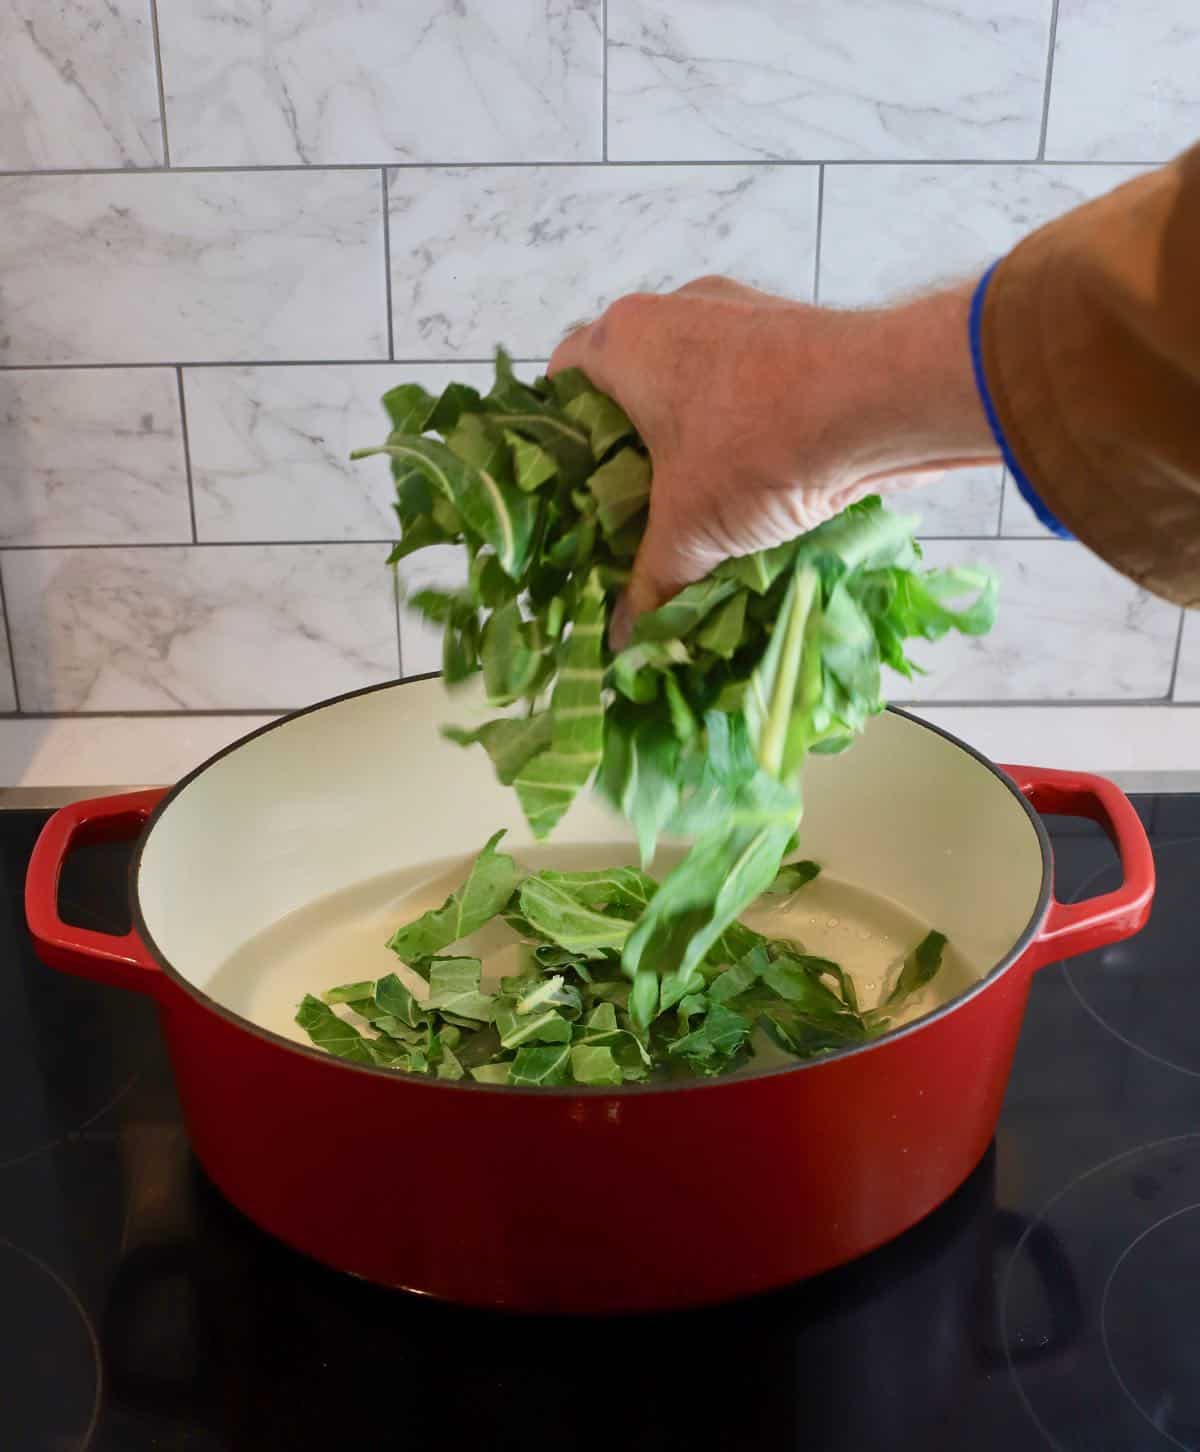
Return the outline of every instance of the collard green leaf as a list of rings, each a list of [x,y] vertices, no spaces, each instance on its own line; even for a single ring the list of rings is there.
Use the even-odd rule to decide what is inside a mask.
[[[604,535],[610,539],[633,518],[645,509],[649,499],[650,479],[650,463],[647,457],[631,448],[623,448],[589,476],[588,486],[597,504],[597,520]]]
[[[494,555],[485,551],[480,551],[471,562],[469,574],[469,594],[475,606],[495,610],[515,600],[518,590],[517,584],[507,576]]]
[[[796,892],[818,876],[821,870],[818,864],[810,860],[803,860],[783,865],[767,891],[768,895],[788,896]]]
[[[426,438],[400,437],[378,448],[356,451],[355,459],[379,453],[410,462],[422,471],[434,487],[457,509],[466,525],[494,551],[506,573],[516,580],[525,566],[536,520],[536,500],[509,483],[502,483],[486,471],[464,461],[444,444]]]
[[[587,1085],[620,1085],[623,1081],[624,1075],[610,1048],[603,1046],[585,1045],[572,1045],[570,1052],[571,1076],[576,1083]]]
[[[638,618],[633,630],[632,645],[652,641],[683,640],[739,589],[739,580],[715,573],[698,582],[688,586],[659,608]]]
[[[751,1024],[746,1018],[719,1003],[711,1009],[698,1028],[677,1039],[669,1045],[668,1052],[673,1056],[690,1060],[702,1066],[708,1065],[713,1060],[731,1058],[743,1048],[750,1034]]]
[[[535,879],[528,879],[564,891],[576,902],[590,908],[610,911],[622,917],[637,917],[655,893],[657,885],[645,872],[633,867],[618,867],[568,872],[545,870],[537,874]]]
[[[523,1044],[544,1042],[565,1043],[570,1041],[572,1037],[570,1022],[554,1009],[545,1008],[523,1015],[516,1012],[514,1008],[502,1005],[496,1008],[495,1022],[501,1045],[505,1049],[514,1049]]]
[[[342,1003],[351,1004],[363,1000],[369,1000],[374,997],[375,981],[359,981],[337,986],[326,991],[322,995],[323,1002],[330,1005]]]
[[[785,1007],[766,1011],[760,1020],[775,1041],[786,1050],[802,1058],[811,1058],[846,1047],[861,1040],[863,1035],[857,1020],[848,1016],[810,1019]]]
[[[723,971],[707,985],[707,996],[712,1002],[727,1003],[749,989],[758,981],[761,967],[766,965],[765,952],[760,961],[753,951]]]
[[[537,1087],[557,1085],[568,1082],[571,1059],[571,1048],[568,1043],[543,1046],[523,1047],[519,1049],[509,1068],[508,1084]]]
[[[536,755],[548,747],[551,739],[552,719],[550,712],[544,711],[525,718],[500,718],[486,723],[472,731],[451,726],[443,727],[443,735],[461,745],[481,743],[492,761],[498,780],[505,785],[511,785],[523,767]]]
[[[660,834],[677,809],[681,791],[680,768],[680,745],[669,716],[636,714],[627,710],[611,712],[607,725],[603,759],[598,779],[599,790],[630,822],[636,834],[643,867],[653,857]]]
[[[619,692],[632,702],[643,704],[656,700],[659,694],[659,682],[674,666],[689,664],[692,658],[686,646],[678,639],[635,643],[622,651],[612,662],[613,683]]]
[[[506,1084],[510,1082],[511,1062],[498,1062],[479,1065],[474,1067],[470,1071],[471,1077],[478,1082],[492,1084]]]
[[[697,633],[696,642],[698,646],[725,660],[730,659],[743,643],[745,626],[746,592],[739,591],[710,614]]]
[[[947,939],[941,932],[931,931],[904,960],[896,982],[888,994],[886,1001],[886,1007],[896,1006],[928,984],[940,969]]]
[[[408,383],[393,388],[384,394],[382,401],[395,433],[418,435],[424,432],[435,409],[436,401],[420,384]]]
[[[434,958],[429,961],[429,979],[430,991],[426,1003],[427,1008],[448,1011],[465,1019],[489,1022],[496,1016],[496,1005],[493,996],[483,993],[480,988],[482,968],[479,958],[463,957],[459,958]]]
[[[471,416],[480,411],[481,399],[477,390],[468,385],[452,382],[445,388],[427,417],[421,432],[432,430],[446,436],[454,430],[464,414]],[[411,428],[404,431],[414,433],[419,431]]]
[[[538,643],[528,623],[523,621],[517,601],[511,600],[490,614],[481,636],[480,653],[485,688],[489,702],[494,706],[506,706],[536,693],[552,668],[545,643]]]
[[[585,893],[561,881],[548,881],[546,873],[525,878],[520,890],[520,911],[536,933],[564,948],[581,953],[588,957],[602,957],[609,952],[619,952],[628,937],[632,922],[627,918],[613,916],[587,905]]]
[[[565,812],[577,793],[587,784],[601,760],[603,741],[602,660],[605,623],[604,591],[594,570],[585,586],[557,674],[551,705],[552,721],[551,746],[529,759],[513,780],[524,812],[535,837],[545,837]]]
[[[634,432],[632,423],[617,403],[606,395],[585,387],[563,402],[563,410],[566,416],[583,427],[588,435],[594,457],[598,460],[603,458],[616,444],[632,436]]]
[[[436,1074],[438,1078],[450,1080],[459,1080],[463,1078],[465,1073],[464,1067],[451,1048],[443,1044],[437,1060]]]
[[[760,975],[763,982],[787,1002],[808,1014],[819,1017],[838,1016],[848,1011],[842,1000],[824,983],[822,975],[828,972],[837,973],[838,966],[822,959],[786,956],[775,959],[766,965]]]
[[[332,1054],[356,1063],[373,1065],[380,1062],[368,1042],[358,1030],[334,1012],[332,1008],[312,995],[305,995],[296,1015],[296,1023],[307,1032],[313,1043]]]
[[[687,973],[700,965],[715,942],[775,878],[781,858],[795,828],[798,812],[793,795],[777,783],[766,782],[744,794],[740,809],[735,809],[724,822],[699,838],[686,857],[664,881],[626,941],[622,956],[623,967],[631,977],[641,968]],[[769,788],[779,787],[777,796]]]
[[[435,545],[455,542],[457,536],[456,532],[448,532],[431,517],[423,517],[406,524],[402,519],[402,538],[393,546],[386,563],[394,565],[416,551]]]
[[[800,566],[791,577],[779,619],[761,661],[751,677],[744,706],[749,732],[760,766],[773,777],[783,778],[790,774],[801,758],[807,743],[803,733],[803,714],[809,681],[802,667],[810,616],[819,603],[819,575],[811,566]]]
[[[526,493],[532,492],[554,479],[558,471],[558,465],[553,455],[536,443],[511,430],[506,429],[503,434],[512,451],[515,480],[519,488]]]
[[[521,881],[523,872],[511,858],[495,850],[496,844],[504,834],[498,831],[489,840],[472,865],[466,880],[439,908],[430,910],[395,933],[387,945],[406,963],[416,966],[477,930],[503,909]]]
[[[860,1016],[851,977],[836,963],[820,968],[795,945],[766,940],[736,920],[757,893],[798,888],[803,866],[779,873],[783,855],[796,851],[800,774],[807,754],[845,750],[883,703],[879,668],[915,673],[906,642],[987,629],[995,612],[995,582],[982,571],[922,569],[912,521],[889,513],[877,498],[862,501],[795,541],[725,564],[637,623],[631,645],[614,657],[603,633],[618,592],[625,588],[646,519],[648,456],[625,414],[576,370],[524,384],[501,351],[489,395],[453,384],[436,401],[416,384],[392,391],[386,404],[394,429],[387,442],[401,536],[395,560],[436,543],[463,547],[468,584],[456,592],[422,592],[415,602],[442,629],[444,678],[451,684],[480,671],[494,701],[524,706],[526,714],[447,732],[453,740],[483,744],[501,781],[514,787],[536,836],[547,835],[581,789],[593,780],[633,825],[645,861],[665,833],[691,839],[691,850],[662,886],[643,900],[603,900],[579,891],[570,903],[538,899],[566,885],[531,890],[536,925],[511,889],[496,912],[526,940],[527,973],[506,981],[509,1011],[532,994],[566,995],[567,1003],[537,1001],[579,1026],[601,1005],[621,1015],[611,1053],[626,1078],[648,1072],[643,1052],[663,1058],[668,1019],[698,1034],[719,1007],[762,1022],[797,1052],[823,1052],[850,1033],[879,1027],[881,1009]],[[436,1073],[449,1051],[468,1074],[485,1067],[509,1074],[495,1027],[442,1006],[387,1012],[377,998],[344,999],[393,1044],[372,1050],[411,1072]],[[436,912],[397,935],[422,972],[451,942]],[[682,1060],[700,1072],[717,1072],[739,1058],[690,1051]],[[895,991],[906,994],[916,979],[900,970]],[[738,966],[753,952],[754,978]]]

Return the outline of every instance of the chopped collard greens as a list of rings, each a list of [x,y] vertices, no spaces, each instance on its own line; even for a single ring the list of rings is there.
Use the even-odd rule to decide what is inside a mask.
[[[763,938],[738,920],[761,895],[797,892],[816,872],[815,863],[783,861],[797,847],[803,763],[809,754],[842,752],[883,707],[882,666],[912,678],[905,642],[990,630],[996,607],[996,579],[980,568],[923,569],[914,520],[891,513],[873,496],[788,544],[727,562],[636,623],[630,643],[613,653],[606,629],[645,527],[651,476],[649,456],[625,413],[576,370],[523,383],[500,351],[490,392],[452,383],[437,399],[413,383],[383,396],[392,429],[384,443],[355,455],[385,454],[391,462],[400,532],[392,563],[430,545],[459,545],[466,555],[466,583],[456,590],[420,589],[406,603],[442,630],[445,684],[478,679],[497,716],[471,728],[446,726],[449,739],[486,750],[500,783],[513,787],[534,837],[548,836],[581,790],[592,787],[629,821],[645,868],[664,834],[692,844],[660,884],[638,869],[527,875],[490,840],[461,888],[440,908],[397,930],[390,946],[429,986],[418,1001],[396,975],[305,999],[297,1019],[315,1042],[337,1055],[418,1073],[523,1085],[612,1084],[670,1073],[718,1074],[748,1061],[756,1029],[801,1058],[826,1053],[881,1031],[905,1000],[937,972],[946,940],[932,932],[907,960],[886,1003],[861,1013],[848,974],[790,942]],[[527,970],[490,991],[481,986],[481,963],[446,951],[497,915],[527,944]]]

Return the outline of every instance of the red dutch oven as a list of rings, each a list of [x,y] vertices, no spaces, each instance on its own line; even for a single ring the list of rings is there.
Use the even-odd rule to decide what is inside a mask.
[[[899,711],[884,712],[847,756],[816,760],[807,775],[803,849],[837,878],[871,890],[944,932],[978,977],[940,1007],[860,1048],[729,1079],[618,1088],[532,1090],[421,1079],[337,1060],[306,1044],[290,1019],[301,996],[347,978],[333,949],[299,980],[262,993],[229,969],[250,942],[326,897],[358,890],[378,905],[466,863],[487,835],[506,826],[506,847],[531,865],[586,848],[612,862],[636,860],[627,828],[590,799],[576,803],[549,846],[532,844],[511,792],[495,783],[485,755],[443,742],[437,724],[454,713],[435,680],[361,691],[285,718],[231,746],[167,792],[145,792],[75,804],[54,815],[37,843],[27,876],[26,915],[41,958],[51,966],[155,997],[193,1150],[216,1186],[258,1225],[321,1262],[379,1283],[467,1304],[547,1312],[617,1312],[705,1304],[781,1286],[851,1260],[900,1234],[949,1197],[984,1155],[995,1129],[1032,974],[1045,964],[1128,937],[1146,922],[1155,886],[1150,844],[1129,800],[1110,782],[1077,773],[993,765],[959,741]],[[120,939],[63,924],[56,907],[59,872],[73,844],[140,835],[129,878],[134,931]],[[1039,814],[1088,816],[1103,826],[1119,851],[1124,879],[1117,891],[1069,905],[1053,898],[1051,849]]]

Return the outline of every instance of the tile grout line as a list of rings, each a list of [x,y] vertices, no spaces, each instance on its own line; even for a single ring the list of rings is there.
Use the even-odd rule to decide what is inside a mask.
[[[347,547],[360,545],[391,546],[396,542],[394,536],[354,536],[341,538],[301,537],[252,539],[136,540],[121,542],[92,542],[41,544],[0,544],[0,553],[30,553],[75,550],[132,549],[168,549],[190,544],[203,549],[234,548],[252,548]],[[922,543],[953,543],[962,545],[978,543],[995,543],[998,537],[988,534],[958,535],[936,534],[920,534]],[[1074,542],[1038,536],[1008,536],[1001,538],[1001,542],[1015,546],[1049,546],[1060,547]]]
[[[307,538],[248,540],[238,539],[214,539],[134,541],[107,543],[85,542],[73,544],[7,544],[0,546],[0,558],[5,554],[61,552],[87,550],[161,550],[191,547],[202,549],[279,548],[293,548],[369,546],[373,547],[392,546],[396,542],[394,537],[385,537],[329,539]]]
[[[423,161],[381,160],[353,163],[295,164],[282,163],[130,167],[0,169],[0,179],[112,176],[132,177],[272,173],[307,173],[372,172],[380,169],[457,172],[466,171],[578,169],[647,169],[671,167],[685,170],[800,168],[824,166],[904,168],[908,167],[955,166],[982,168],[1026,167],[1037,164],[1037,157],[928,157],[916,158],[886,157],[813,157],[762,160],[718,158],[704,159],[689,158],[618,161],[563,161],[559,160],[483,161]],[[1069,159],[1048,163],[1062,168],[1135,167],[1149,170],[1170,160],[1170,155],[1151,161],[1141,158]]]
[[[1185,609],[1180,608],[1175,651],[1167,697],[1168,703],[1175,704],[1175,692],[1177,684],[1182,652],[1183,638],[1187,613]]]
[[[162,62],[157,5],[157,0],[149,0],[153,45],[155,60],[161,134],[163,147],[163,170],[170,170],[170,157],[167,128],[167,119],[165,99],[164,71]]]
[[[608,0],[602,0],[601,16],[602,20],[602,162],[607,163],[609,159],[608,154]]]
[[[191,544],[199,544],[191,455],[182,366],[175,367],[180,415],[181,437],[184,459],[191,531]]]
[[[401,622],[401,595],[400,582],[398,570],[393,569],[393,595],[397,650],[398,679],[404,679],[404,653]]]
[[[8,610],[3,576],[2,561],[0,559],[0,617],[3,621],[4,629],[4,638],[8,652],[10,677],[12,682],[15,712],[9,714],[15,716],[22,715],[20,693],[16,665],[16,655],[13,643],[11,616]]]
[[[98,363],[46,363],[0,364],[0,373],[102,370],[184,369],[237,369],[315,367],[376,367],[398,362],[406,366],[419,367],[434,365],[452,367],[481,365],[492,366],[495,357],[485,357],[392,359],[386,358],[332,358],[206,360],[112,362]],[[548,349],[545,354],[535,357],[513,357],[514,364],[544,365],[551,353]]]
[[[1045,154],[1051,98],[1051,91],[1055,56],[1057,28],[1059,9],[1059,0],[1052,0],[1044,95],[1037,159],[1040,162],[1045,160]]]
[[[1164,696],[1137,696],[1139,697],[1040,698],[1036,697],[1003,699],[989,698],[924,698],[890,697],[887,703],[906,710],[919,711],[949,709],[996,710],[1036,709],[1053,710],[1115,709],[1139,711],[1153,709],[1175,710],[1193,703],[1173,702]],[[1200,710],[1200,702],[1193,707]]]
[[[818,169],[818,183],[817,206],[813,275],[813,304],[820,305],[820,271],[823,225],[824,192],[825,186],[825,167],[823,163]]]
[[[394,341],[393,308],[390,250],[390,226],[387,175],[387,167],[380,168],[385,279],[385,303],[387,318],[387,340],[389,361],[394,361],[395,354]]]
[[[1034,698],[1015,700],[991,700],[984,698],[958,700],[893,700],[889,703],[907,711],[971,710],[979,711],[1037,710],[1041,711],[1112,710],[1133,714],[1166,709],[1172,713],[1200,715],[1200,702],[1171,702],[1158,698],[1065,700],[1056,698]],[[281,715],[303,709],[303,705],[208,708],[189,710],[126,710],[34,711],[0,712],[0,722],[28,721],[127,720],[169,720],[243,718]],[[419,672],[402,680],[430,678],[428,673]]]

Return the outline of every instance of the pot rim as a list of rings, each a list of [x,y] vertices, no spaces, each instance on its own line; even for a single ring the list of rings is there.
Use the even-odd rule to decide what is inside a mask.
[[[1048,911],[1052,891],[1053,859],[1049,836],[1041,816],[1011,778],[987,756],[948,731],[892,704],[885,710],[946,740],[986,768],[1018,800],[1038,839],[1042,860],[1041,883],[1032,916],[1007,953],[974,985],[919,1018],[868,1041],[814,1058],[759,1071],[650,1084],[533,1086],[485,1084],[466,1078],[456,1081],[409,1075],[381,1066],[359,1064],[342,1059],[314,1046],[301,1044],[231,1010],[185,978],[159,948],[143,917],[137,888],[143,852],[158,822],[178,796],[207,770],[244,745],[311,713],[357,698],[438,678],[441,672],[429,672],[349,691],[289,712],[227,744],[179,780],[163,797],[148,817],[131,856],[127,875],[130,910],[134,929],[159,970],[199,1006],[270,1045],[332,1067],[427,1091],[494,1095],[498,1092],[546,1100],[627,1097],[733,1088],[812,1070],[871,1052],[923,1030],[981,994],[1014,967],[1034,941]]]

